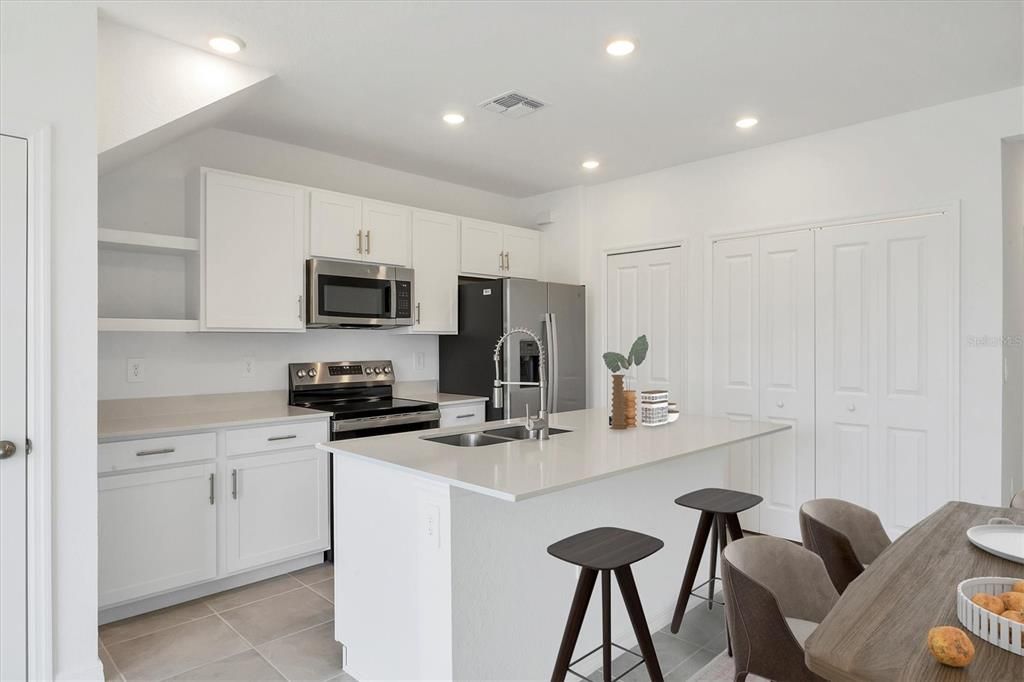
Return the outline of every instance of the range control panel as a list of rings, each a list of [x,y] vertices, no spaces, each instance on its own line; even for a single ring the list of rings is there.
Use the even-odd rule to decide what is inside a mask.
[[[288,366],[290,386],[325,386],[335,384],[365,384],[394,383],[393,363],[389,360],[380,361],[349,361],[306,363],[293,363]]]

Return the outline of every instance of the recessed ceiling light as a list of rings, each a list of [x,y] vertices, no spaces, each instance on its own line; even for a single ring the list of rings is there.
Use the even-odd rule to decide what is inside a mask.
[[[225,54],[234,54],[240,52],[245,46],[244,41],[237,37],[229,35],[218,35],[209,40],[210,47],[216,51]]]
[[[585,169],[590,170],[596,169],[600,166],[600,162],[596,160],[590,159],[582,162],[581,166]]]
[[[737,120],[735,125],[739,128],[744,129],[752,128],[758,124],[758,118],[748,117]]]
[[[632,41],[626,40],[614,40],[606,46],[606,52],[611,55],[619,57],[631,54],[635,50],[635,45]]]
[[[454,113],[447,113],[443,116],[443,120],[450,125],[458,125],[464,123],[465,118],[462,114],[452,112]]]

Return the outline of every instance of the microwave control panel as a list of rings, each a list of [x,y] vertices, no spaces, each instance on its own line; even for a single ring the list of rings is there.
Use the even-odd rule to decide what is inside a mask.
[[[396,290],[396,306],[395,317],[400,319],[412,317],[412,303],[411,282],[399,280],[395,282]]]

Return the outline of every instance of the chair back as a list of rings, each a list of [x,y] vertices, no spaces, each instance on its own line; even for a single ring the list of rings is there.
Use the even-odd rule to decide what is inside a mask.
[[[850,583],[863,572],[865,565],[874,561],[891,542],[875,512],[843,500],[824,498],[806,502],[801,507],[799,517],[802,540],[805,547],[820,556],[836,589],[842,594]]]

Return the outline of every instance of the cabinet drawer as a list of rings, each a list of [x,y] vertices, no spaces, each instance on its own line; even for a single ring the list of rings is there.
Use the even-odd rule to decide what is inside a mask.
[[[201,433],[196,434],[140,439],[106,443],[98,445],[98,469],[100,473],[203,460],[216,458],[216,433]]]
[[[440,407],[440,428],[448,427],[481,424],[485,422],[485,402],[459,404]]]
[[[256,453],[309,446],[319,443],[329,441],[328,424],[326,420],[311,422],[285,423],[259,427],[226,431],[226,451],[228,455]]]

